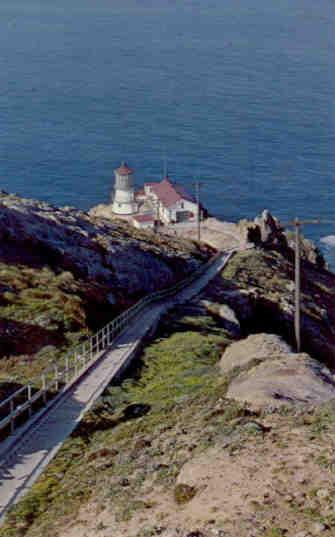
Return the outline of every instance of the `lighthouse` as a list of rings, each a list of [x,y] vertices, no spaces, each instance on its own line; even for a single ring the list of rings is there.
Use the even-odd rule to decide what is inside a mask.
[[[114,171],[115,177],[114,195],[112,209],[113,213],[121,215],[129,215],[137,212],[137,205],[134,196],[134,183],[133,170],[124,162],[122,162],[121,166]]]

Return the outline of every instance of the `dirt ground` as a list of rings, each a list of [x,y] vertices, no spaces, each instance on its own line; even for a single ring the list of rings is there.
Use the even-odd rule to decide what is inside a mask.
[[[335,440],[333,434],[326,434],[320,437],[311,433],[308,415],[288,426],[285,417],[273,414],[263,418],[261,423],[264,433],[251,435],[246,443],[228,442],[214,445],[201,454],[189,460],[183,467],[177,478],[177,484],[186,484],[196,491],[194,497],[181,506],[177,504],[171,492],[147,483],[147,492],[143,498],[148,508],[137,512],[128,522],[116,522],[112,506],[103,510],[92,503],[82,508],[79,519],[64,530],[61,537],[125,537],[159,535],[166,537],[262,537],[308,537],[321,534],[325,537],[335,536],[335,529],[330,527],[329,520],[335,519],[335,474],[331,471]],[[197,438],[187,438],[187,445],[191,446]]]

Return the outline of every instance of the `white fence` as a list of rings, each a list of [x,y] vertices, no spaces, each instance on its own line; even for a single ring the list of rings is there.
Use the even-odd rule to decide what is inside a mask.
[[[18,417],[29,419],[36,410],[46,405],[51,397],[64,392],[90,367],[97,361],[115,339],[148,304],[159,301],[178,292],[189,285],[207,271],[221,254],[217,254],[188,277],[173,286],[146,296],[116,318],[79,346],[43,371],[41,375],[16,391],[0,403],[0,431],[8,428],[11,434],[15,431]]]

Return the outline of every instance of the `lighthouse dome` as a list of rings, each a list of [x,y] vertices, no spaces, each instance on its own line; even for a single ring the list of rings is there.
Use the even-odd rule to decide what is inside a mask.
[[[125,215],[137,213],[137,205],[134,198],[134,170],[128,166],[126,162],[122,162],[120,167],[114,170],[115,178],[113,205],[112,211],[116,214]]]

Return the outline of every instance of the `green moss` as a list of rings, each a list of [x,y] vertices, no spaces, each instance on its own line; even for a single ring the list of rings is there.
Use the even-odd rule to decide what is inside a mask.
[[[209,410],[225,392],[226,386],[224,380],[217,373],[216,364],[229,341],[229,335],[220,329],[210,316],[186,315],[181,308],[177,318],[172,315],[166,317],[160,325],[157,339],[147,347],[137,367],[132,373],[132,377],[127,379],[119,386],[111,386],[83,421],[24,499],[12,510],[0,532],[0,537],[12,537],[12,528],[30,537],[53,536],[57,534],[56,525],[69,516],[73,518],[81,505],[93,492],[97,496],[96,501],[102,505],[110,498],[118,520],[128,520],[135,510],[148,509],[141,496],[142,487],[147,478],[152,479],[152,464],[157,461],[154,479],[173,491],[176,478],[185,460],[185,455],[180,455],[175,444],[176,435],[172,434],[168,462],[160,466],[161,448],[151,446],[151,438],[162,438],[180,424],[187,423],[200,427],[198,450],[207,447],[201,438],[201,434],[208,438],[205,409]],[[129,419],[126,409],[129,405],[137,403],[149,406],[150,412],[136,419]],[[237,409],[226,413],[225,424],[239,413]],[[138,449],[138,437],[149,439],[144,449]],[[148,458],[144,465],[138,460],[141,455]],[[130,481],[129,486],[122,486],[125,479]],[[221,435],[219,422],[216,433]]]
[[[265,534],[265,537],[283,537],[286,535],[287,531],[279,527],[275,527],[268,529]]]
[[[9,266],[4,263],[0,263],[0,278],[1,282],[0,297],[0,320],[9,321],[17,336],[1,347],[8,349],[0,362],[0,380],[11,382],[25,382],[36,376],[52,361],[57,360],[83,339],[89,335],[84,302],[80,295],[80,286],[71,273],[65,272],[58,274],[48,268],[31,268],[24,266]]]
[[[175,487],[174,492],[174,498],[177,504],[180,505],[184,504],[192,500],[195,495],[196,495],[197,491],[198,490],[194,487],[186,484],[179,484]]]

